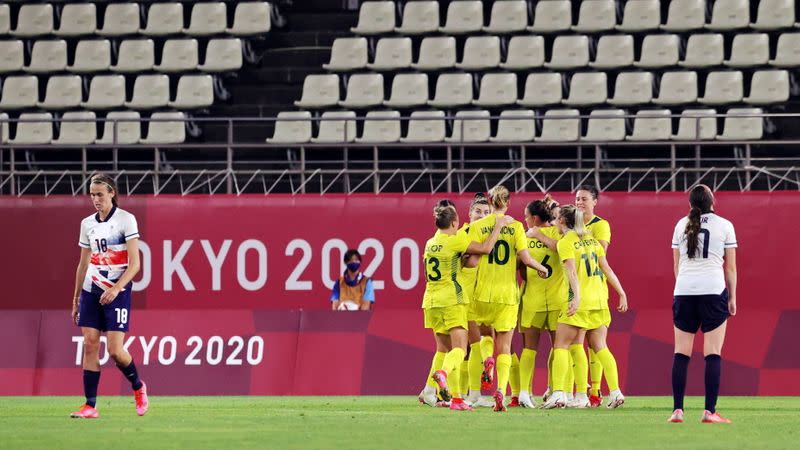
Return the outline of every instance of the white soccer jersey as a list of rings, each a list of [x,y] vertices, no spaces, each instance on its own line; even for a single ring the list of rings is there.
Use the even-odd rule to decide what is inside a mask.
[[[82,220],[80,229],[79,246],[83,248],[90,248],[92,252],[90,264],[83,285],[83,290],[90,291],[93,283],[104,290],[112,287],[115,281],[119,279],[128,267],[128,255],[126,242],[140,237],[135,216],[114,206],[104,221],[100,220],[99,212]]]
[[[733,224],[729,221],[713,213],[708,213],[701,216],[701,228],[697,253],[694,258],[689,258],[687,252],[687,239],[685,233],[688,216],[679,220],[675,228],[672,240],[672,248],[680,251],[679,269],[674,291],[674,295],[704,295],[721,294],[726,287],[723,266],[725,249],[738,247]]]

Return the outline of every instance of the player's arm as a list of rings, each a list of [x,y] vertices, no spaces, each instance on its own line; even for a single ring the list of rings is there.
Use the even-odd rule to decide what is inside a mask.
[[[617,309],[620,312],[626,312],[628,308],[627,296],[618,278],[608,262],[606,256],[599,256],[598,262],[601,269],[606,276],[609,284],[612,286],[619,296],[619,305]]]
[[[541,232],[541,229],[538,227],[533,227],[526,231],[526,236],[529,238],[534,238],[538,240],[544,244],[548,248],[552,250],[557,250],[557,240],[550,237]]]
[[[564,270],[567,276],[570,288],[572,293],[572,297],[569,301],[567,313],[568,316],[573,316],[577,311],[580,304],[580,289],[576,267],[575,260],[574,258],[564,259],[563,262]]]
[[[737,277],[736,260],[736,248],[725,248],[725,275],[729,297],[728,303],[729,313],[732,315],[736,315],[737,310],[736,297]]]
[[[91,248],[82,247],[79,262],[77,267],[73,299],[72,304],[72,319],[77,325],[78,306],[82,285],[86,275],[91,257]]]
[[[127,240],[126,245],[126,249],[128,253],[128,265],[125,271],[115,284],[101,295],[99,303],[105,305],[113,302],[117,296],[133,279],[140,270],[140,260],[139,253],[138,238]]]
[[[679,272],[680,254],[680,250],[676,248],[673,248],[673,267],[674,277],[677,279]]]
[[[462,257],[462,267],[473,268],[477,267],[480,260],[481,255],[473,254],[464,254]]]
[[[482,255],[489,254],[493,249],[496,242],[500,235],[502,228],[512,222],[514,220],[509,216],[505,216],[501,217],[497,217],[496,222],[491,235],[482,244],[475,241],[472,241],[467,248],[466,254],[474,255]]]
[[[606,240],[598,240],[598,242],[603,248],[604,252],[608,253],[607,252],[608,247],[610,243],[610,242]]]
[[[524,248],[518,251],[517,255],[520,261],[526,266],[539,272],[539,276],[543,278],[548,278],[551,274],[549,270],[544,266],[540,263],[532,258],[528,250]]]

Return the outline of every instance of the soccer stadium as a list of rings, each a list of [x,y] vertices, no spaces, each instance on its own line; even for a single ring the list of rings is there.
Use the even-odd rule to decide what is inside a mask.
[[[792,238],[800,192],[800,5],[784,0],[8,0],[0,2],[0,240],[3,250],[0,340],[6,343],[0,359],[0,440],[3,448],[74,448],[100,444],[133,448],[522,448],[541,445],[572,448],[797,448],[800,356],[792,342],[800,321],[795,284],[799,247]]]

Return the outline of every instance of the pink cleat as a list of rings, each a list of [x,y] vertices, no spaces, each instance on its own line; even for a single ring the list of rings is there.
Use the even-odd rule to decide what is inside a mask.
[[[443,370],[437,370],[432,376],[433,379],[437,384],[439,388],[439,394],[442,400],[446,402],[450,401],[452,397],[449,391],[447,383],[447,373]]]
[[[474,409],[461,398],[453,398],[450,404],[449,409],[456,411],[471,411]]]
[[[519,397],[517,396],[512,396],[510,403],[506,406],[509,408],[514,407],[520,407]]]
[[[492,357],[488,357],[484,362],[484,369],[481,376],[481,390],[487,391],[492,389],[493,375],[495,364],[495,359]]]
[[[684,414],[682,410],[683,409],[676,409],[672,414],[668,420],[668,422],[673,423],[683,423],[684,421]]]
[[[495,404],[493,410],[495,412],[506,412],[507,410],[506,406],[504,404],[504,396],[502,392],[498,391],[496,391],[494,395]]]
[[[703,414],[702,423],[731,423],[731,420],[724,418],[717,413],[712,413],[706,410]]]
[[[75,418],[94,419],[99,418],[99,413],[96,408],[85,404],[80,407],[79,411],[70,413],[70,418]]]
[[[435,407],[440,408],[448,408],[451,406],[451,402],[449,401],[442,401],[440,400],[436,402]]]
[[[590,395],[589,398],[589,404],[590,408],[596,408],[601,406],[603,399],[602,394],[600,394],[596,396],[594,395]]]
[[[146,414],[149,408],[149,402],[147,394],[147,389],[146,385],[143,381],[140,389],[134,391],[134,395],[136,408],[136,411],[139,416],[142,416]]]

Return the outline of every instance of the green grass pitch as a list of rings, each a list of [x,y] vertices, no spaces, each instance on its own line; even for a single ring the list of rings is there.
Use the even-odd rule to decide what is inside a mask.
[[[152,395],[150,412],[143,418],[136,417],[131,397],[102,397],[97,405],[102,417],[98,420],[75,420],[67,415],[82,402],[78,397],[0,397],[0,447],[9,449],[32,448],[115,448],[194,448],[366,449],[409,448],[417,450],[428,448],[446,449],[579,448],[703,449],[758,448],[798,448],[800,440],[800,397],[722,397],[719,406],[720,412],[735,423],[728,425],[699,423],[703,398],[693,397],[686,401],[687,423],[666,424],[671,406],[671,397],[629,397],[625,406],[617,410],[566,410],[546,411],[515,408],[504,414],[494,413],[487,409],[470,412],[456,412],[419,405],[414,397],[164,397]]]

